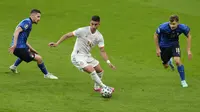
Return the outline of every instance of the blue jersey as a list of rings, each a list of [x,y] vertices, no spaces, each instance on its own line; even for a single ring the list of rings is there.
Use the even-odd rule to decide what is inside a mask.
[[[187,37],[188,33],[189,33],[190,29],[189,27],[183,24],[179,24],[177,28],[175,30],[171,30],[170,25],[169,27],[169,22],[168,22],[161,24],[157,30],[156,31],[156,32],[159,36],[159,46],[162,47],[166,47],[179,46],[179,35],[183,34],[182,33]]]
[[[24,31],[20,32],[18,37],[17,44],[16,48],[28,48],[28,46],[26,44],[27,40],[32,28],[32,22],[31,18],[27,18],[23,20],[17,25],[18,26],[15,28],[21,27],[23,30]],[[12,39],[12,44],[11,45],[15,44],[14,43],[14,35]]]

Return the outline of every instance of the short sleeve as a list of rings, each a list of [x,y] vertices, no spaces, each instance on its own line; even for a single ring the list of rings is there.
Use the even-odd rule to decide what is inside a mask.
[[[82,34],[83,30],[83,28],[80,28],[76,29],[74,32],[73,30],[73,35],[78,37]]]
[[[190,28],[188,26],[184,25],[183,28],[183,34],[186,36],[188,36],[189,31],[190,33]]]
[[[31,26],[29,22],[28,21],[24,21],[20,23],[19,26],[20,27],[25,31]]]
[[[160,35],[161,31],[160,26],[158,29],[157,27],[156,34]]]
[[[102,35],[99,41],[98,46],[99,47],[104,47],[104,40]]]

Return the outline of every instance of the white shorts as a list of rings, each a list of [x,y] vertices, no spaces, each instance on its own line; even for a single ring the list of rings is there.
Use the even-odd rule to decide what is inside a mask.
[[[83,68],[89,65],[94,66],[92,67],[96,67],[99,63],[99,61],[95,59],[91,56],[85,55],[73,55],[72,57],[71,55],[71,60],[72,64],[80,70],[83,71]]]

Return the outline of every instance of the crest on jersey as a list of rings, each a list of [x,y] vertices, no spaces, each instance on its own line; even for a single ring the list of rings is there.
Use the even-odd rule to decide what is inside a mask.
[[[25,24],[24,27],[26,30],[28,28],[28,24]]]

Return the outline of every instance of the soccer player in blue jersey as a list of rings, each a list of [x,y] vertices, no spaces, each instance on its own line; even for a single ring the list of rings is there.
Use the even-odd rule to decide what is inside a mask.
[[[9,49],[10,53],[12,53],[19,58],[14,62],[14,64],[9,67],[14,73],[18,73],[17,70],[17,66],[23,61],[28,62],[26,63],[33,61],[33,60],[36,61],[38,66],[43,73],[44,74],[44,78],[54,79],[58,79],[57,77],[48,72],[42,60],[42,58],[37,52],[28,42],[28,37],[32,29],[32,24],[36,24],[40,21],[41,15],[41,14],[40,10],[34,9],[30,11],[30,17],[23,20],[18,24],[14,32],[12,40],[11,46]]]
[[[156,46],[156,50],[157,56],[161,56],[162,61],[165,68],[169,67],[168,66],[168,65],[172,66],[170,59],[173,58],[176,64],[178,72],[179,72],[181,80],[181,83],[182,87],[188,87],[188,84],[186,83],[185,76],[184,67],[182,63],[180,58],[181,56],[179,41],[179,36],[183,33],[187,38],[187,49],[188,57],[189,61],[192,57],[191,48],[191,41],[190,28],[184,24],[180,24],[179,22],[179,18],[177,15],[173,15],[169,17],[169,22],[164,23],[160,25],[157,29],[155,35],[154,33],[154,38]]]

